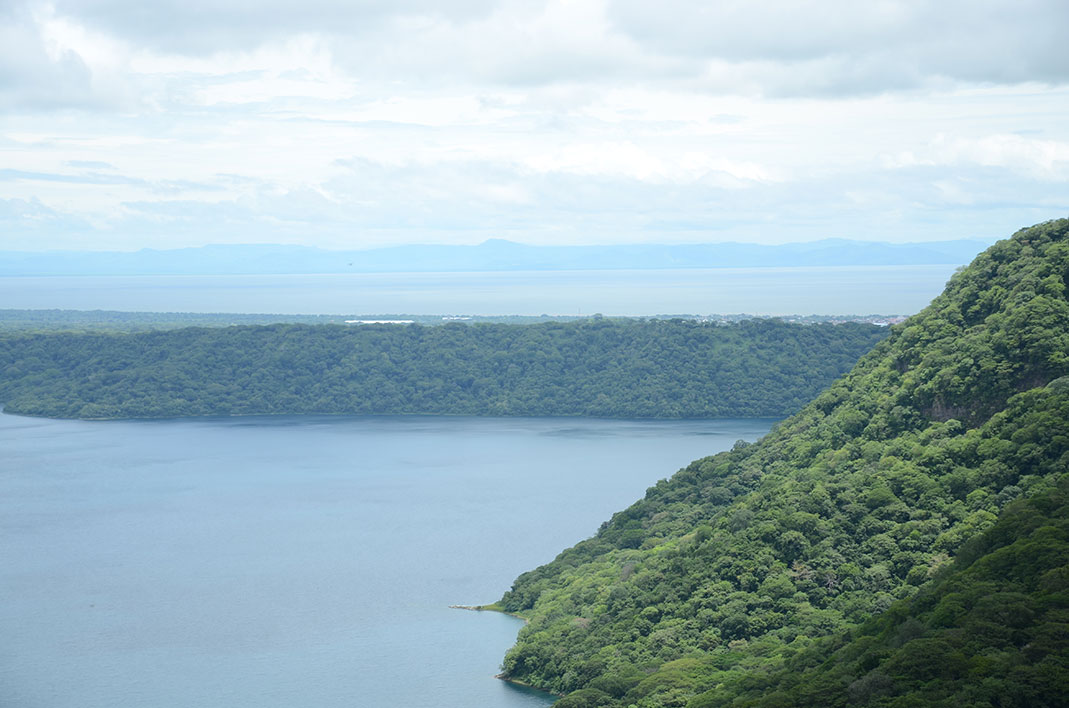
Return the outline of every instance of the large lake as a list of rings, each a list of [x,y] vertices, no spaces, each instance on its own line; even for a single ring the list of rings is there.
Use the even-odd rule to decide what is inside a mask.
[[[166,312],[242,312],[284,314],[348,314],[587,315],[599,312],[608,315],[702,314],[809,315],[879,314],[912,315],[942,291],[956,267],[950,265],[870,266],[589,271],[531,271],[459,273],[410,273],[311,275],[0,277],[0,302],[4,308],[29,309],[132,310]]]
[[[593,533],[601,522],[688,461],[764,434],[772,420],[649,422],[567,419],[390,418],[248,418],[110,422],[59,421],[0,415],[0,705],[23,708],[356,707],[516,708],[548,705],[547,696],[515,688],[493,678],[520,625],[507,615],[449,610],[448,605],[496,601],[519,573],[551,559],[558,551]]]

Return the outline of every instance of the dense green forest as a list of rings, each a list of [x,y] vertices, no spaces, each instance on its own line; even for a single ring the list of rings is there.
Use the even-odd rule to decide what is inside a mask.
[[[819,641],[789,657],[783,669],[763,676],[744,671],[718,671],[717,687],[691,704],[697,706],[747,705],[752,706],[856,706],[941,704],[951,706],[1054,706],[1069,701],[1069,494],[1069,484],[1064,478],[1055,489],[1007,504],[994,527],[965,543],[954,559],[913,597],[899,602],[855,630]]]
[[[7,412],[57,417],[118,418],[254,414],[362,414],[575,415],[640,418],[782,417],[792,412],[845,371],[887,333],[887,328],[859,323],[800,325],[760,319],[719,326],[692,320],[624,320],[593,318],[577,322],[550,322],[528,325],[481,324],[341,326],[285,324],[122,333],[11,333],[0,336],[0,398]]]
[[[955,276],[928,308],[892,330],[852,371],[757,443],[694,462],[603,525],[595,536],[563,552],[553,562],[523,575],[495,606],[530,620],[504,661],[505,677],[564,694],[559,706],[893,706],[1065,706],[1069,692],[1069,534],[1065,514],[1069,431],[1069,220],[1059,220],[1027,229],[988,250]]]

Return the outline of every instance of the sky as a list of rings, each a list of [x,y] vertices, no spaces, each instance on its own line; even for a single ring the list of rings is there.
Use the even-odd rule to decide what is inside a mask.
[[[215,243],[283,243],[345,249],[419,243],[474,244],[494,237],[535,244],[687,243],[731,241],[777,243],[839,238],[900,242],[1009,236],[1016,229],[1069,213],[1069,3],[1064,0],[517,0],[152,0],[0,0],[0,250],[177,248]]]

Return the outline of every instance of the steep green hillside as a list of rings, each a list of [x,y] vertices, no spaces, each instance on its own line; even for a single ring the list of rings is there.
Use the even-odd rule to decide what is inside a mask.
[[[717,687],[691,702],[695,708],[731,705],[750,706],[915,706],[919,705],[1053,707],[1069,702],[1069,479],[1065,475],[1057,488],[1008,505],[994,527],[964,544],[953,563],[911,599],[901,601],[856,630],[820,642],[790,658],[783,670],[767,675],[711,669]]]
[[[714,693],[722,683],[741,696],[809,647],[814,639],[848,630],[919,592],[966,543],[994,525],[1002,509],[1016,498],[1046,493],[1069,466],[1069,378],[1069,320],[1069,220],[1038,225],[992,247],[956,276],[929,308],[899,326],[847,375],[758,443],[698,461],[647,491],[645,498],[605,523],[596,536],[568,550],[551,563],[521,576],[499,605],[531,619],[504,662],[506,676],[562,693],[576,692],[560,705],[726,706]]]
[[[854,323],[803,326],[764,320],[717,325],[681,320],[655,321],[592,319],[575,323],[446,325],[437,327],[380,325],[354,327],[293,325],[187,329],[126,334],[62,333],[0,336],[0,398],[8,412],[58,417],[115,418],[208,415],[334,413],[359,414],[577,415],[652,418],[780,417],[797,410],[886,334],[886,328]]]

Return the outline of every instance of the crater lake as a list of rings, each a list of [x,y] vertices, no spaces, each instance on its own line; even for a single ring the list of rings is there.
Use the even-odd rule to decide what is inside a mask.
[[[514,708],[549,705],[553,698],[493,678],[522,623],[502,614],[453,610],[448,605],[497,601],[516,576],[595,532],[600,523],[642,496],[646,488],[693,460],[765,434],[773,420],[637,421],[587,419],[278,417],[95,422],[0,416],[0,634],[0,704],[32,708],[247,706]]]

